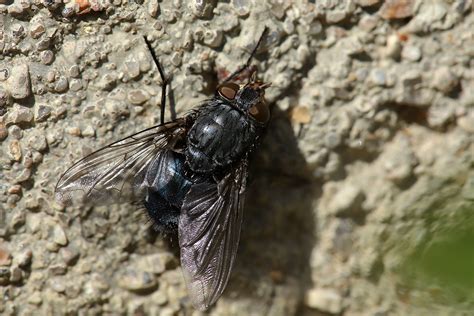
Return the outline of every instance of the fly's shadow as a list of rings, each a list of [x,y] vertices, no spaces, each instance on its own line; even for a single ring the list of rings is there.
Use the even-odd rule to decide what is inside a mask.
[[[272,113],[272,118],[259,150],[255,154],[251,163],[251,181],[247,193],[241,237],[236,263],[227,293],[236,293],[240,297],[253,299],[252,304],[257,301],[267,307],[273,305],[274,291],[283,291],[288,306],[297,309],[302,304],[304,292],[312,284],[309,265],[311,252],[314,244],[315,228],[312,203],[320,194],[313,183],[304,158],[297,145],[297,141],[287,115],[275,106]],[[262,287],[269,291],[261,291]]]

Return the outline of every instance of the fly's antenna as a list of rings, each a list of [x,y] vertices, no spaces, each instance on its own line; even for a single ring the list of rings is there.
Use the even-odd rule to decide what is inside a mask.
[[[222,83],[223,84],[233,79],[239,74],[250,66],[252,60],[264,38],[268,32],[268,28],[266,25],[256,45],[252,51],[249,57],[244,65],[239,68],[226,78]]]
[[[165,75],[164,71],[152,47],[150,42],[147,40],[146,36],[143,36],[145,42],[151,54],[155,64],[157,66],[160,76],[162,80],[162,91],[160,109],[160,122],[162,125],[164,124],[165,112],[166,94],[167,86],[169,82]]]

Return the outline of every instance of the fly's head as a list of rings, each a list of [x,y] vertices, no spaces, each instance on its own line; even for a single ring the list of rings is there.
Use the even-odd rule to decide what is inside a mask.
[[[225,82],[218,87],[217,92],[218,97],[228,102],[240,111],[244,113],[257,122],[263,125],[267,124],[270,118],[270,110],[264,96],[265,94],[265,89],[269,87],[272,83],[265,83],[256,79],[256,72],[254,72],[251,77],[248,83],[240,85],[234,82]]]

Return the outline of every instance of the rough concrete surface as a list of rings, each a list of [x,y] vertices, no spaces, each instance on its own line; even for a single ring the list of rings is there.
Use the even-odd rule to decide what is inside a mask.
[[[233,1],[81,0],[0,0],[0,315],[201,315],[189,303],[173,239],[159,237],[148,229],[135,205],[64,208],[54,201],[54,184],[70,164],[93,150],[159,122],[161,80],[142,37],[147,36],[172,81],[169,98],[175,101],[166,117],[178,116],[213,94],[217,82],[244,62],[266,25],[270,31],[256,57],[260,79],[274,83],[266,94],[273,107],[272,123],[255,158],[237,260],[228,287],[209,315],[470,315],[474,309],[474,10],[471,0],[399,0]]]

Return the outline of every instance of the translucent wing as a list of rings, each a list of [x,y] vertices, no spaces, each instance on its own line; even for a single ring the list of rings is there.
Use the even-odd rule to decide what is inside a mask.
[[[106,146],[78,161],[63,174],[56,185],[55,192],[56,199],[66,205],[70,204],[77,199],[83,202],[91,202],[96,205],[111,202],[135,201],[144,195],[148,185],[147,181],[150,177],[146,177],[148,169],[151,164],[155,165],[160,156],[166,149],[171,148],[184,136],[185,130],[185,118],[149,128]]]
[[[247,159],[243,159],[239,166],[228,174],[218,183],[202,183],[194,184],[186,196],[182,208],[178,226],[179,232],[179,241],[181,253],[181,261],[190,297],[195,307],[202,310],[206,309],[218,299],[224,290],[229,278],[236,254],[240,236],[247,171]]]

